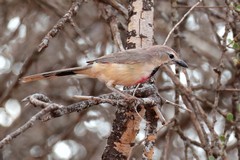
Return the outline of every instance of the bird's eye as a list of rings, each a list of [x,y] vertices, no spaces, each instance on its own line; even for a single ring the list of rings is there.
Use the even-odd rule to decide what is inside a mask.
[[[169,58],[172,59],[174,58],[174,55],[173,54],[169,54]]]

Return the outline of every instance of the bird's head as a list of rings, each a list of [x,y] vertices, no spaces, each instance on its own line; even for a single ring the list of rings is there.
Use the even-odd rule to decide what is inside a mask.
[[[189,66],[184,61],[180,59],[175,51],[169,47],[165,46],[158,46],[157,53],[157,54],[159,57],[159,61],[160,65],[163,64],[172,64],[174,63],[180,66],[187,68]]]

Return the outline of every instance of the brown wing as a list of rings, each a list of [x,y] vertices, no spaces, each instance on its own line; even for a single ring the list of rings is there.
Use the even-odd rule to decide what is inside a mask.
[[[112,54],[101,57],[94,60],[88,61],[86,62],[90,64],[91,64],[95,62],[98,63],[110,63],[127,64],[133,64],[146,61],[147,60],[153,58],[153,56],[147,52],[149,52],[148,50],[150,49],[146,48],[142,48],[140,49],[132,49],[121,52],[119,52]]]

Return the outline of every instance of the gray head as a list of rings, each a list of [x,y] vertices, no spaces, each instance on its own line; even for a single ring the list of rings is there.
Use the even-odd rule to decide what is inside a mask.
[[[170,47],[157,45],[157,46],[154,47],[155,53],[158,54],[160,58],[158,59],[161,61],[157,62],[161,64],[170,63],[174,63],[186,68],[189,66],[184,61],[179,58],[177,53],[171,48]]]

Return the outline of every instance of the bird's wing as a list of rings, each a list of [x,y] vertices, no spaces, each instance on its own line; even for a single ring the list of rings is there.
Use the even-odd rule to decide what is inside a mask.
[[[126,64],[133,64],[141,62],[144,62],[152,58],[153,58],[151,54],[147,54],[148,50],[146,48],[144,49],[135,49],[127,50],[123,52],[120,52],[108,55],[95,59],[96,60],[87,61],[88,64],[99,63],[109,63]]]

